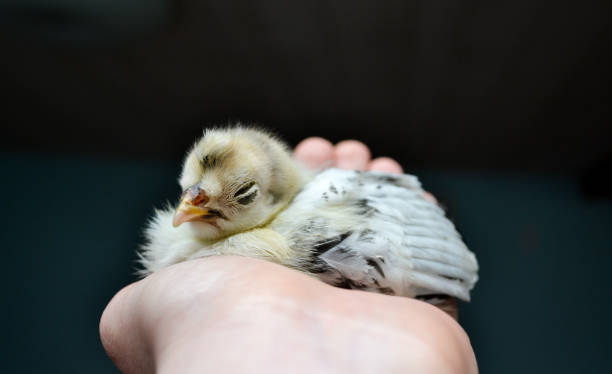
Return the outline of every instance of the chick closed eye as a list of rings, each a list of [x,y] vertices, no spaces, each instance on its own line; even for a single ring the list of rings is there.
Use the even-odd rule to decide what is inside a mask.
[[[253,180],[242,185],[235,193],[233,197],[239,204],[243,205],[247,205],[252,204],[256,197],[257,197],[258,191],[256,184]]]
[[[250,181],[245,184],[239,189],[238,189],[234,195],[234,198],[236,198],[239,196],[244,194],[250,190],[255,184],[255,182],[254,181]]]

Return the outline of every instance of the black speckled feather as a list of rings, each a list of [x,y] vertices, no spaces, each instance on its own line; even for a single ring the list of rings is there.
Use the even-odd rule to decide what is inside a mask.
[[[329,169],[319,175],[303,189],[286,210],[282,212],[272,225],[274,229],[291,239],[292,246],[309,255],[303,259],[302,267],[326,282],[339,287],[357,289],[387,294],[414,297],[426,297],[433,294],[442,294],[469,300],[469,292],[477,280],[478,266],[474,255],[468,250],[454,226],[444,215],[444,211],[423,197],[423,192],[417,179],[408,175],[391,175],[386,173],[349,171],[336,169]],[[295,225],[296,219],[303,220],[305,224]]]

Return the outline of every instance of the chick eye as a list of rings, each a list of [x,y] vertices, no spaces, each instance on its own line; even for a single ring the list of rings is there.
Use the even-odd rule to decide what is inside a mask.
[[[256,190],[255,190],[249,194],[238,199],[238,203],[242,205],[248,205],[252,203],[257,195],[258,191]]]
[[[255,183],[254,181],[251,181],[242,186],[234,195],[234,197],[240,196],[241,195],[247,192]]]

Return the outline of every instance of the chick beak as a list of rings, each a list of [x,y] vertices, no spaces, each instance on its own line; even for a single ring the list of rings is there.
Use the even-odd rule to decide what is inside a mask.
[[[199,186],[195,185],[186,190],[181,199],[180,203],[175,212],[173,219],[173,226],[176,227],[185,222],[191,221],[210,214],[210,210],[202,205],[207,203],[209,199],[206,194],[205,191],[200,189]]]

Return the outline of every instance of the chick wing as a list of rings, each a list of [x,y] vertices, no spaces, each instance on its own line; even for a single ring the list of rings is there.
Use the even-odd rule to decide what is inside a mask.
[[[445,216],[444,211],[434,203],[424,198],[421,186],[416,177],[408,175],[328,169],[318,175],[304,187],[287,208],[270,223],[270,228],[282,234],[297,252],[304,254],[298,266],[330,284],[342,287],[412,297],[442,294],[454,296],[469,301],[470,292],[477,280],[478,265],[474,254],[468,250],[454,226]]]

